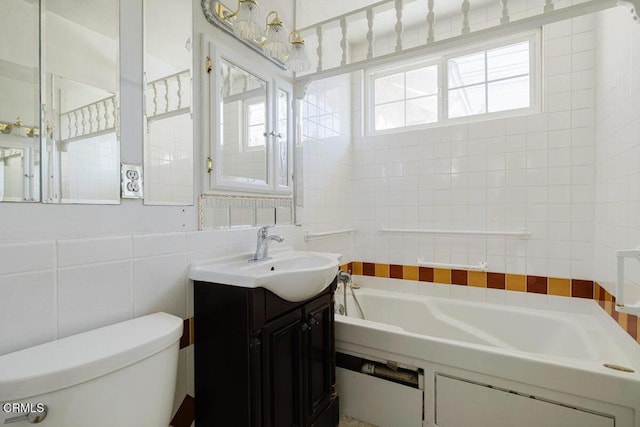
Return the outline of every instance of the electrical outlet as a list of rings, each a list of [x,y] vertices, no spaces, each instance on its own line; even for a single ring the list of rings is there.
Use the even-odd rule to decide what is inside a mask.
[[[121,164],[121,194],[122,198],[143,198],[142,166],[138,165]]]

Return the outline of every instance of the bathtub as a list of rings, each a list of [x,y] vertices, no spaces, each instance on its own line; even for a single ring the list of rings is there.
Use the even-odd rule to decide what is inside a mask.
[[[418,283],[408,292],[395,292],[388,289],[407,289],[406,282],[366,277],[355,279],[364,286],[354,291],[366,319],[362,319],[351,294],[347,293],[348,316],[336,315],[336,346],[337,352],[383,363],[388,362],[419,371],[421,376],[421,390],[405,390],[358,372],[338,369],[338,388],[341,395],[341,412],[380,426],[437,426],[441,427],[488,426],[532,427],[542,425],[569,427],[578,426],[640,427],[640,349],[636,342],[625,334],[594,302],[586,300],[574,301],[559,297],[546,296],[555,310],[445,298],[434,296],[444,285]],[[341,290],[336,295],[336,304],[344,304]],[[412,399],[420,404],[421,408],[407,406]],[[621,367],[635,372],[619,371]],[[558,310],[564,303],[566,310]]]

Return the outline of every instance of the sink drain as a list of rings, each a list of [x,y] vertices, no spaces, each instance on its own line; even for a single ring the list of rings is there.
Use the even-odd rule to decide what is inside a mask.
[[[620,365],[605,363],[607,364],[603,364],[604,367],[615,370],[628,373],[632,373],[636,372],[634,370],[627,367],[621,366]]]

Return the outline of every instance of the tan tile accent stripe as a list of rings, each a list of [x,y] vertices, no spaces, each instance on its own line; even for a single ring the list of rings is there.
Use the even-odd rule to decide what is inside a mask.
[[[351,271],[352,274],[359,275],[429,282],[446,285],[451,284],[496,289],[504,289],[512,291],[536,293],[577,298],[595,299],[598,303],[620,326],[640,344],[640,323],[638,316],[622,314],[615,311],[615,298],[601,286],[593,281],[577,279],[511,274],[496,272],[483,272],[422,267],[392,264],[386,264],[362,262],[352,262],[343,266],[345,270]]]
[[[194,343],[194,318],[192,317],[184,320],[183,327],[183,333],[180,340],[180,349],[187,347]]]
[[[170,424],[170,426],[175,427],[190,427],[195,419],[195,398],[187,394],[184,399],[175,415]]]

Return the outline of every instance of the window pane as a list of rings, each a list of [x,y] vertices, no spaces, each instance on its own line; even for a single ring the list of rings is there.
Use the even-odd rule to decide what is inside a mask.
[[[265,137],[264,135],[265,129],[263,125],[258,125],[254,126],[248,128],[249,135],[248,144],[249,147],[257,147],[265,145]]]
[[[493,80],[511,77],[520,75],[529,74],[529,41],[519,43],[487,51],[488,80]]]
[[[436,122],[438,118],[438,96],[430,96],[428,97],[424,97],[412,99],[407,101],[406,110],[407,117],[406,118],[406,126],[410,126]]]
[[[420,96],[431,95],[438,93],[438,75],[437,66],[433,66],[422,68],[416,70],[410,71],[406,73],[406,94],[407,98],[422,97]]]
[[[375,104],[378,104],[396,101],[403,99],[405,95],[404,90],[404,73],[401,73],[385,77],[376,78],[374,82],[375,88]]]
[[[485,85],[477,85],[460,89],[450,90],[448,99],[449,105],[449,117],[452,118],[461,117],[484,113],[486,112],[485,103]]]
[[[447,61],[448,75],[448,82],[449,88],[454,88],[484,82],[485,80],[485,51],[473,54],[451,59]]]
[[[375,130],[380,130],[396,128],[405,126],[404,113],[404,101],[394,103],[376,106],[375,109]]]
[[[489,112],[501,111],[522,108],[530,107],[529,76],[512,79],[499,81],[488,85],[488,104]]]
[[[265,103],[256,103],[252,104],[249,104],[249,113],[248,111],[249,119],[249,125],[254,125],[263,124],[265,121]]]

